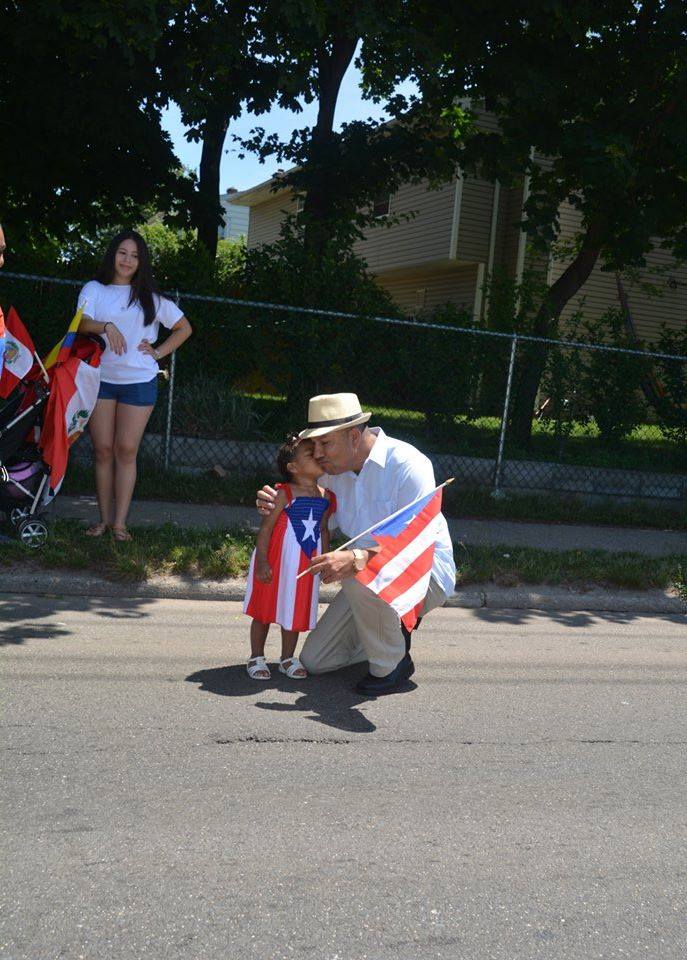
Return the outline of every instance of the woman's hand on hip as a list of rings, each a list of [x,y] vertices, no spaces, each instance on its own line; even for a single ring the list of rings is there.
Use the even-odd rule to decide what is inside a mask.
[[[126,352],[127,348],[126,340],[117,327],[110,321],[107,325],[105,330],[103,331],[113,352],[118,355],[122,355]]]
[[[157,351],[153,344],[149,343],[151,342],[146,339],[142,339],[138,346],[138,350],[143,353],[151,356],[156,359],[157,359],[156,355]]]

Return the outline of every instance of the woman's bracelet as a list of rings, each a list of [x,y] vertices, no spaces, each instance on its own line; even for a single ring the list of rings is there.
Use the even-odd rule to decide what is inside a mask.
[[[102,333],[105,335],[107,326],[113,322],[111,321],[106,321],[103,326]]]

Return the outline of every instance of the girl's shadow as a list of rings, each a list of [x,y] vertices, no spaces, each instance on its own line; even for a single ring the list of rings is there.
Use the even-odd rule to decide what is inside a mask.
[[[358,664],[332,673],[320,675],[303,680],[290,680],[272,668],[272,680],[260,683],[250,679],[243,664],[200,670],[188,676],[186,680],[200,685],[200,690],[223,696],[237,697],[246,696],[254,697],[261,687],[267,691],[271,689],[287,692],[297,691],[302,695],[293,703],[259,701],[254,704],[260,709],[282,712],[298,712],[312,714],[306,718],[344,731],[369,733],[376,730],[376,726],[357,709],[357,705],[369,699],[356,693],[352,688],[354,684],[365,672],[365,666]]]

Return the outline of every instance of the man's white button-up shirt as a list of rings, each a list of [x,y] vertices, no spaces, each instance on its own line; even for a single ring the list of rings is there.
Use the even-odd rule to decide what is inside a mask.
[[[332,523],[349,539],[437,487],[432,462],[417,449],[406,442],[388,437],[380,427],[373,427],[370,431],[377,436],[373,447],[359,474],[351,471],[332,476],[326,474],[320,482],[334,492],[337,498],[337,511]],[[432,574],[448,597],[454,592],[456,571],[451,540],[445,518],[441,514],[439,537],[436,544]],[[368,536],[354,545],[362,548],[375,545],[374,539]]]

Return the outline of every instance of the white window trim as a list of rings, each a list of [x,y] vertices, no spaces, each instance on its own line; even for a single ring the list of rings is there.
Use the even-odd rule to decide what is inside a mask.
[[[451,232],[449,250],[449,259],[453,260],[457,260],[459,229],[462,201],[463,184],[464,180],[461,174],[460,168],[458,168],[456,174],[453,213]]]
[[[387,212],[378,214],[374,213],[374,208],[381,198],[372,202],[372,211],[374,219],[386,219],[390,215],[391,209],[391,193],[383,195],[386,197],[387,207]]]

